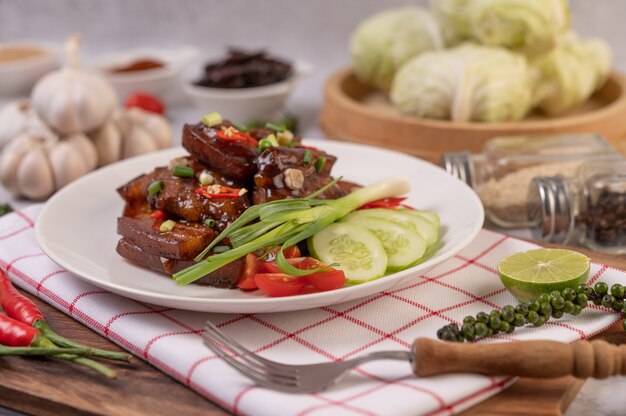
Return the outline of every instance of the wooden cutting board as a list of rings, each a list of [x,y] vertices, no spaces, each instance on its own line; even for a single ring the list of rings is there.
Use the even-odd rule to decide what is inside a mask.
[[[0,406],[35,415],[181,415],[195,415],[214,416],[227,414],[224,410],[148,364],[136,358],[129,364],[115,364],[111,365],[118,373],[118,379],[112,380],[96,375],[90,370],[65,362],[48,359],[24,359],[17,357],[0,358]],[[550,380],[521,379],[508,389],[468,410],[464,415],[560,415],[576,396],[585,381],[569,377]],[[120,351],[116,345],[38,299],[31,297],[40,307],[53,327],[63,335],[97,347]],[[595,261],[626,270],[626,259],[581,250]],[[612,342],[626,343],[626,333],[616,328],[602,335]]]

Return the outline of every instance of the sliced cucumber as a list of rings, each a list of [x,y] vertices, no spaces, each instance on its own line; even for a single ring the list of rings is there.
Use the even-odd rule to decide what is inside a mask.
[[[426,240],[428,246],[435,244],[438,238],[438,226],[420,216],[410,214],[402,210],[378,209],[366,209],[364,210],[356,211],[345,217],[345,221],[355,217],[370,218],[377,218],[390,221],[417,232]]]
[[[440,225],[440,220],[439,216],[435,213],[431,211],[409,210],[408,209],[402,211],[413,215],[421,217],[429,221],[434,224],[438,229]]]
[[[377,218],[369,218],[357,216],[346,219],[347,222],[362,226],[372,231],[382,244],[388,257],[388,262],[387,271],[396,271],[405,269],[418,262],[424,254],[427,247],[426,240],[417,232],[401,226],[390,221]]]
[[[376,279],[384,275],[387,268],[388,259],[382,244],[371,231],[364,227],[349,223],[333,223],[316,234],[308,240],[308,246],[312,255],[326,264],[338,263],[337,268],[343,270],[348,284],[357,284]]]

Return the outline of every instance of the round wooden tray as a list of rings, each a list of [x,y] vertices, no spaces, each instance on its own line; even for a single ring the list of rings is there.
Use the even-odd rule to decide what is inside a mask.
[[[330,138],[363,143],[409,153],[437,163],[445,152],[468,150],[472,152],[480,152],[485,141],[496,136],[525,134],[534,135],[585,132],[594,132],[602,135],[626,156],[626,78],[613,71],[604,87],[585,104],[557,118],[549,118],[536,114],[521,122],[494,123],[455,122],[415,118],[400,115],[390,103],[386,95],[360,83],[348,68],[336,73],[327,81],[323,106],[319,124]]]

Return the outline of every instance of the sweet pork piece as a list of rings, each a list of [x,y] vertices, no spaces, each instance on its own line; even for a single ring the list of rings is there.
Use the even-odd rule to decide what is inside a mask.
[[[180,271],[194,264],[194,262],[189,260],[175,260],[161,257],[157,255],[146,252],[126,238],[122,238],[118,243],[116,250],[121,256],[134,263],[142,267],[158,272],[170,275]],[[238,259],[205,276],[194,282],[195,284],[212,286],[222,288],[234,288],[243,268],[244,263],[244,259]]]
[[[162,219],[154,219],[147,216],[138,218],[124,217],[118,218],[118,226],[117,233],[146,252],[162,257],[179,260],[191,260],[216,238],[217,232],[213,229],[200,224],[192,224],[178,223],[171,231],[161,232],[159,227],[163,221]]]
[[[218,138],[216,130],[222,127],[228,127],[233,125],[227,122],[214,127],[209,127],[205,124],[201,122],[193,125],[189,124],[184,125],[183,130],[182,144],[197,160],[227,177],[244,182],[250,181],[257,170],[254,161],[257,155],[257,145],[251,142],[230,140],[226,141]]]
[[[301,147],[288,148],[284,147],[272,147],[264,151],[255,159],[258,171],[254,178],[256,187],[252,198],[255,205],[279,199],[304,197],[316,191],[329,183],[334,179],[329,174],[337,158],[322,151]],[[350,192],[342,186],[335,185],[318,197],[324,199],[336,199]]]
[[[133,216],[146,210],[138,208],[147,202],[155,209],[161,210],[190,222],[201,222],[205,219],[210,218],[216,221],[216,229],[222,231],[249,207],[249,200],[246,194],[233,198],[208,198],[198,195],[196,191],[201,185],[197,178],[203,170],[200,166],[189,165],[195,170],[196,174],[194,178],[181,178],[173,176],[171,167],[160,167],[148,174],[136,178],[117,190],[126,201],[127,205],[124,216]],[[210,172],[214,180],[214,184],[225,185],[231,187],[240,188],[239,184],[214,172]],[[155,180],[159,180],[163,182],[162,190],[154,197],[148,197],[148,185]],[[180,163],[189,162],[186,158],[182,158]]]

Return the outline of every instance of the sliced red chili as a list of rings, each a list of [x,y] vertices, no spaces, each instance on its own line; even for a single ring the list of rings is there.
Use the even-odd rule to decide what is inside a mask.
[[[160,210],[156,210],[150,214],[150,217],[156,219],[164,219],[166,218],[166,214],[165,212]]]
[[[311,146],[304,145],[300,145],[299,147],[310,150],[315,151],[319,150],[318,149],[318,148]]]
[[[386,198],[373,201],[362,206],[358,209],[373,209],[377,208],[396,209],[404,205],[401,203],[408,198],[405,197],[389,197],[391,198]]]
[[[233,127],[227,127],[225,128],[216,130],[216,133],[219,139],[223,141],[232,142],[241,142],[250,144],[255,146],[259,145],[256,139],[249,135],[240,131]]]
[[[215,185],[207,185],[209,186],[200,187],[196,189],[196,193],[201,196],[208,198],[219,199],[236,198],[240,196],[241,189],[233,188],[223,185],[219,185],[219,192],[216,192],[213,190],[218,189]]]

